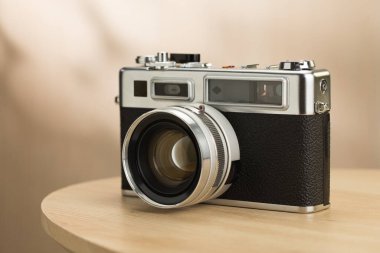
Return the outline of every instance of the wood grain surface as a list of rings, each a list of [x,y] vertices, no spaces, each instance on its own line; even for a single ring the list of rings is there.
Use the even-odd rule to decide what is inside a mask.
[[[151,207],[134,197],[121,197],[120,178],[114,178],[82,183],[61,189],[50,194],[42,201],[42,223],[47,233],[68,250],[78,252],[229,252],[380,252],[380,169],[361,169],[332,169],[332,178],[331,209],[312,214],[299,214],[201,204],[186,208],[174,210],[162,210]]]

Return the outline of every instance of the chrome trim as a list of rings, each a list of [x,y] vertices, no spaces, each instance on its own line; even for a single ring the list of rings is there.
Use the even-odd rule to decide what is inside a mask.
[[[238,207],[258,209],[267,210],[278,211],[298,213],[311,213],[320,211],[329,208],[330,205],[324,205],[322,204],[314,206],[296,206],[284,205],[264,203],[257,202],[241,201],[237,200],[219,199],[214,199],[206,202],[204,203],[216,205],[233,206]]]
[[[192,101],[194,98],[194,81],[186,78],[170,78],[155,77],[151,78],[150,83],[151,97],[154,99],[175,100],[179,100]],[[188,95],[187,97],[173,96],[165,96],[157,95],[156,96],[154,87],[156,83],[171,83],[175,84],[176,83],[187,84],[188,90]]]
[[[138,197],[136,193],[132,190],[122,190],[122,195],[125,196],[134,197]]]
[[[331,82],[330,73],[327,71],[321,71],[319,72],[314,74],[314,83],[315,81],[314,90],[314,103],[318,102],[323,103],[327,105],[326,111],[332,110],[331,109]],[[317,109],[315,109],[315,113],[319,113]]]
[[[211,67],[206,69],[206,68],[202,69],[198,68],[186,68],[176,67],[172,67],[164,70],[165,71],[192,71],[197,72],[201,71],[208,72],[213,72],[217,73],[221,72],[234,73],[252,73],[273,74],[281,74],[285,75],[292,74],[311,74],[317,71],[315,70],[302,70],[296,71],[273,69],[261,69],[239,68],[229,68],[231,69],[221,68]],[[132,67],[123,67],[122,70],[140,70],[159,71],[161,70],[157,70],[151,69],[149,67],[141,66],[136,66]],[[276,66],[278,65],[274,65],[272,66]],[[321,70],[316,70],[319,71]]]
[[[299,115],[315,115],[315,102],[319,101],[324,102],[330,105],[330,94],[331,86],[329,72],[325,70],[313,70],[293,71],[271,70],[239,69],[217,69],[207,68],[203,69],[179,68],[170,68],[166,70],[151,70],[144,67],[139,67],[135,68],[123,68],[121,71],[121,107],[150,108],[159,108],[173,106],[186,106],[195,103],[205,103],[204,84],[204,78],[209,75],[216,76],[222,76],[232,78],[247,78],[251,79],[272,78],[284,78],[287,82],[287,107],[283,109],[266,107],[267,108],[248,106],[213,105],[213,107],[221,111],[230,112],[255,113],[272,114]],[[148,82],[153,78],[167,78],[192,80],[194,89],[193,97],[193,101],[178,100],[154,99],[150,96],[146,97],[134,97],[133,84],[133,80],[144,80]],[[322,95],[319,82],[323,77],[328,83],[328,90]],[[151,86],[148,84],[148,94],[151,94]]]
[[[325,205],[322,204],[314,206],[304,206],[306,207],[298,206],[294,206],[274,204],[254,202],[244,201],[233,200],[221,199],[213,199],[203,203],[205,204],[220,205],[247,208],[266,210],[275,211],[289,212],[294,213],[305,213],[303,214],[318,212],[329,208],[331,204]],[[136,193],[131,190],[122,190],[122,195],[129,197],[137,197]]]
[[[231,110],[240,110],[240,108],[252,108],[250,107],[257,108],[265,108],[273,110],[277,109],[280,110],[285,110],[289,107],[288,104],[289,95],[288,92],[288,80],[282,77],[266,76],[253,77],[243,76],[226,76],[206,75],[204,78],[204,99],[205,103],[213,106],[220,107],[227,107]],[[209,100],[209,94],[208,90],[209,86],[209,79],[230,80],[236,80],[259,81],[282,81],[282,104],[280,105],[260,104],[238,103],[211,102]]]

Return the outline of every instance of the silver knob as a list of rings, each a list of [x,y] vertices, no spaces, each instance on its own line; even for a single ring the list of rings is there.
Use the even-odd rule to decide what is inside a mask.
[[[169,60],[169,54],[166,52],[158,52],[157,54],[157,58],[158,62],[168,62]]]
[[[139,56],[136,59],[136,63],[141,64],[142,64],[146,67],[157,69],[165,69],[171,67],[175,67],[176,62],[172,61],[169,60],[169,54],[166,52],[158,52],[156,56],[151,55]]]
[[[140,64],[151,63],[156,62],[156,56],[152,55],[145,55],[143,56],[137,56],[136,61],[136,63]]]
[[[315,64],[313,60],[303,60],[305,61],[300,61],[299,66],[300,70],[310,70],[315,68]]]
[[[315,104],[315,111],[317,114],[321,114],[325,112],[330,110],[329,105],[327,103],[319,101],[318,100]]]

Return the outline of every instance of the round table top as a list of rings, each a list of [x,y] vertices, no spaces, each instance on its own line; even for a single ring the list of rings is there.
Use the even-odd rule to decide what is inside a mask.
[[[151,207],[135,197],[122,197],[120,189],[120,178],[112,178],[72,185],[54,192],[47,196],[42,203],[42,223],[47,233],[59,243],[71,251],[76,252],[226,252],[328,252],[380,252],[380,169],[332,169],[331,209],[311,214],[300,214],[203,204],[175,210],[165,210]]]

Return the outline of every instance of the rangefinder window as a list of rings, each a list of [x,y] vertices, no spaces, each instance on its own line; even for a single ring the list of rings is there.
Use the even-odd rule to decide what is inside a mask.
[[[207,79],[208,95],[208,102],[242,104],[262,105],[266,105],[283,106],[283,82],[280,80],[238,80],[230,79],[232,80],[220,79]]]
[[[152,96],[153,98],[164,99],[173,99],[190,100],[192,97],[192,83],[189,81],[182,81],[172,80],[168,81],[164,80],[152,80],[152,92],[153,90]]]

